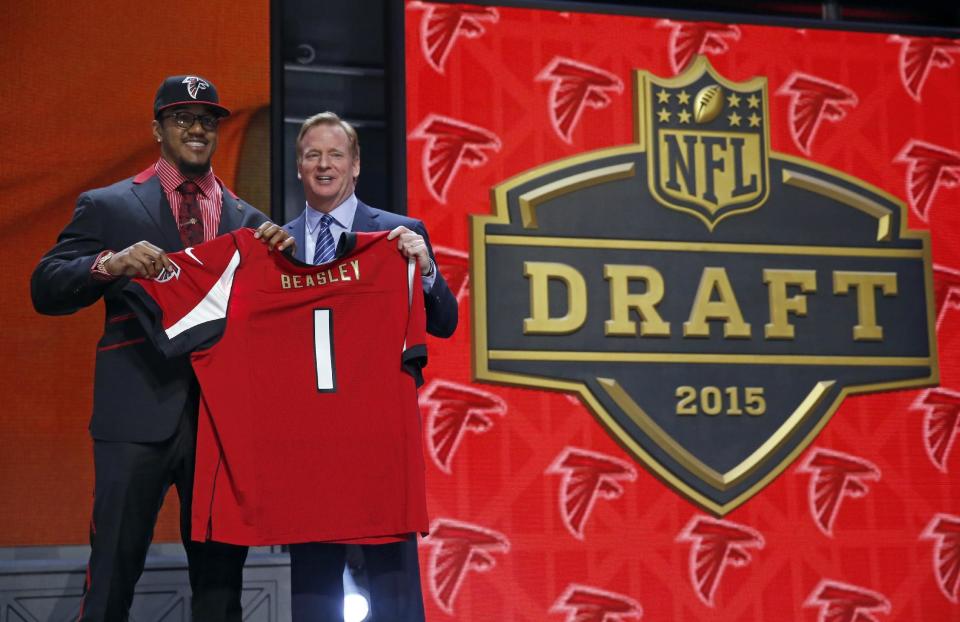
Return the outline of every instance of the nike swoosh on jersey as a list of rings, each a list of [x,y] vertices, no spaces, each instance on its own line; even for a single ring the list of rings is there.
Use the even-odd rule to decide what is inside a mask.
[[[198,264],[203,265],[203,263],[198,257],[197,258],[193,252],[193,247],[189,247],[185,249],[184,248],[184,253],[197,262]]]

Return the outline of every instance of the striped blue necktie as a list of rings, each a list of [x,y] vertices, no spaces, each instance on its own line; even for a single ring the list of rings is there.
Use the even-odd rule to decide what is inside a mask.
[[[316,245],[313,260],[314,265],[325,263],[331,261],[335,255],[336,247],[330,227],[334,220],[334,218],[328,214],[323,214],[321,220],[316,241]]]

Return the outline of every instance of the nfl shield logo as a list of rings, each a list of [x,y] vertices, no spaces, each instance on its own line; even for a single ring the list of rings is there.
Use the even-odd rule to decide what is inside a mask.
[[[546,163],[498,184],[492,194],[494,214],[474,216],[470,282],[473,305],[474,368],[477,380],[575,392],[614,439],[661,480],[705,510],[723,516],[762,490],[809,446],[849,394],[936,384],[938,376],[929,235],[906,228],[906,205],[875,187],[816,162],[770,151],[766,79],[761,76],[739,84],[722,78],[702,56],[678,77],[662,79],[642,70],[635,72],[635,141]],[[718,224],[729,216],[734,226]]]
[[[650,192],[662,205],[697,217],[712,231],[720,221],[730,216],[756,210],[764,204],[769,194],[769,135],[766,78],[756,78],[740,84],[726,80],[715,71],[706,58],[701,56],[683,73],[672,79],[657,78],[648,72],[638,72],[638,99],[647,131],[646,142],[649,150],[648,175]]]

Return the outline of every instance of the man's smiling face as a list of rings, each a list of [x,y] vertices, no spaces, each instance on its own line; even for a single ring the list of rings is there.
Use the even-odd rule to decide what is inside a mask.
[[[344,201],[354,192],[355,180],[360,170],[360,161],[351,149],[349,139],[343,128],[338,125],[323,123],[310,128],[303,136],[299,144],[298,174],[302,182],[307,203],[314,209],[326,213],[330,212]]]
[[[216,116],[216,112],[210,108],[201,104],[191,104],[162,111],[160,119],[153,122],[153,132],[155,137],[161,143],[161,154],[167,161],[176,166],[185,177],[194,178],[204,174],[209,170],[212,157],[217,147],[218,135],[218,128],[209,129],[205,128],[199,117]],[[198,117],[189,128],[180,127],[174,117],[179,112],[188,112]]]

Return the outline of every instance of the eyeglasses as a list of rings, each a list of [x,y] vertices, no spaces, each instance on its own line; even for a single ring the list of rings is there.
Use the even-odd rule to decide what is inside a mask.
[[[179,128],[188,129],[192,127],[198,119],[203,129],[210,131],[217,130],[221,118],[214,115],[204,114],[199,115],[184,111],[180,111],[164,116],[164,118],[172,118]]]

